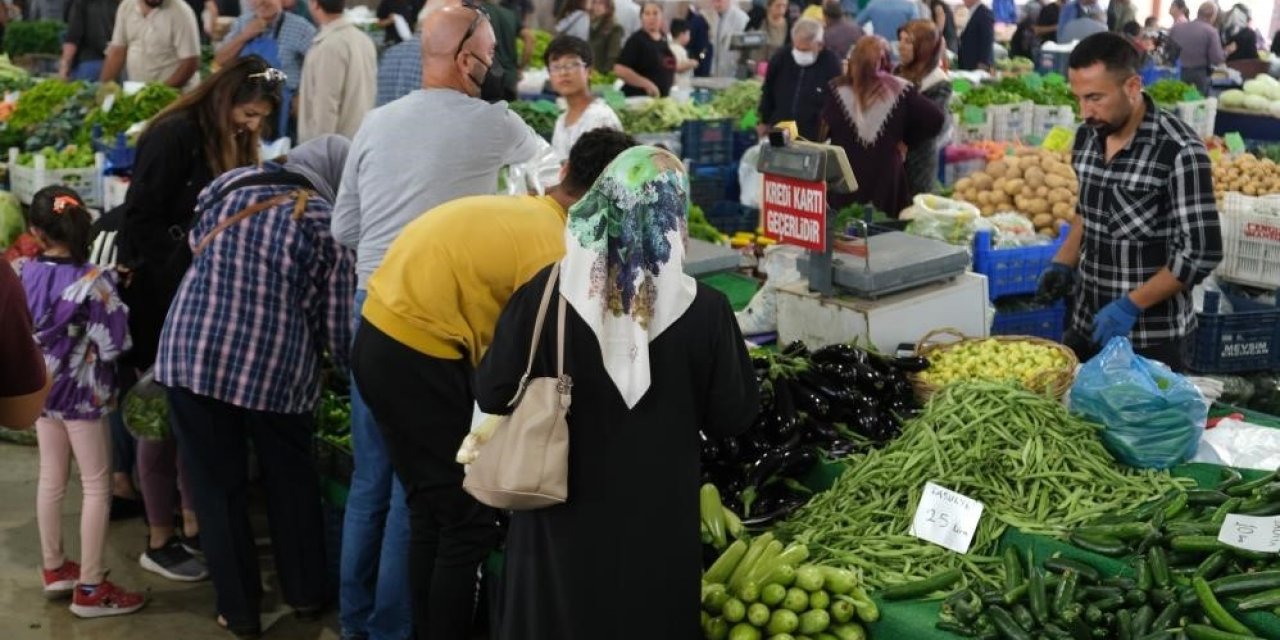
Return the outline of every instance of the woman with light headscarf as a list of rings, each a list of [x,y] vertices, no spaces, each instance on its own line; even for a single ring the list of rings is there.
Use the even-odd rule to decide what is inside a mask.
[[[568,501],[560,506],[513,513],[507,545],[500,639],[573,640],[589,638],[691,640],[701,637],[698,607],[701,548],[698,519],[700,429],[711,436],[731,436],[747,429],[758,411],[759,391],[733,312],[723,295],[696,282],[682,271],[687,233],[688,180],[680,159],[654,147],[635,147],[617,156],[586,195],[568,211],[565,258],[559,263],[559,292],[566,300],[565,373],[573,378],[573,405],[569,417]],[[550,266],[516,292],[499,319],[493,343],[477,370],[476,398],[483,411],[505,414],[525,369],[540,299],[553,272]],[[557,313],[554,303],[548,310],[532,376],[555,375]]]
[[[910,82],[945,115],[953,91],[950,77],[941,64],[945,51],[945,41],[932,20],[915,20],[904,24],[898,35],[898,47],[900,64],[896,72],[897,76]],[[939,149],[943,140],[942,133],[935,137],[910,148],[905,160],[909,196],[932,192],[938,182]]]
[[[320,396],[322,361],[327,357],[340,370],[345,370],[351,338],[351,319],[356,280],[353,255],[330,235],[331,211],[350,143],[340,136],[321,136],[293,149],[286,162],[232,170],[210,184],[196,201],[198,219],[188,238],[193,257],[161,332],[155,379],[167,388],[175,437],[194,493],[196,511],[202,526],[201,539],[217,597],[218,623],[239,636],[260,634],[262,587],[255,541],[248,515],[248,449],[251,441],[262,469],[273,548],[284,601],[306,617],[320,613],[327,597],[319,486],[311,452],[315,408]]]
[[[1224,50],[1227,55],[1226,59],[1228,62],[1240,60],[1259,60],[1258,34],[1250,25],[1251,17],[1248,7],[1237,3],[1231,10],[1227,12],[1223,22]]]
[[[832,205],[838,209],[852,203],[866,203],[896,218],[910,200],[904,161],[905,154],[915,148],[930,145],[945,123],[945,113],[910,82],[892,75],[888,42],[878,36],[869,36],[858,42],[847,64],[845,75],[835,79],[825,100],[822,119],[831,143],[844,148],[858,184],[858,190],[851,194],[830,194]]]

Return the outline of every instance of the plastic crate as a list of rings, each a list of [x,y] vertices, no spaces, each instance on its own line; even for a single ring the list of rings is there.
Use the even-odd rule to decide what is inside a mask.
[[[1062,127],[1073,131],[1076,126],[1075,114],[1072,108],[1068,106],[1055,106],[1037,105],[1034,109],[1033,125],[1031,135],[1040,139],[1045,138],[1055,127]]]
[[[671,152],[678,157],[683,158],[682,151],[681,134],[677,131],[669,132],[646,134],[637,134],[632,136],[638,144],[661,147]]]
[[[972,124],[956,123],[953,129],[952,141],[957,144],[964,144],[976,142],[988,141],[992,139],[992,124],[989,119],[982,123]]]
[[[104,154],[105,159],[104,174],[109,175],[129,175],[136,158],[136,148],[128,145],[127,138],[124,133],[118,133],[113,143],[105,141],[101,138],[99,125],[95,125],[95,131],[93,139],[93,145],[95,150]]]
[[[1034,103],[1026,101],[1021,103],[1002,105],[994,105],[987,108],[988,120],[992,125],[991,139],[998,141],[1020,141],[1033,133],[1034,121],[1036,111]]]
[[[1207,291],[1204,300],[1204,311],[1197,313],[1198,326],[1192,340],[1188,340],[1185,354],[1189,369],[1203,373],[1222,373],[1273,370],[1280,366],[1280,308],[1241,296]],[[1220,301],[1224,294],[1233,309],[1228,313],[1219,313]]]
[[[721,165],[730,163],[735,160],[733,155],[735,139],[733,121],[729,119],[714,119],[710,120],[688,120],[683,123],[680,129],[681,155],[686,161],[698,164]]]
[[[759,209],[742,205],[734,201],[723,200],[714,204],[710,210],[704,210],[709,223],[722,233],[730,235],[742,231],[753,231],[758,228],[760,213]]]
[[[87,205],[92,208],[101,208],[103,203],[102,175],[105,158],[102,153],[95,153],[95,167],[68,169],[50,169],[45,166],[45,157],[35,153],[34,168],[18,165],[18,150],[10,147],[8,168],[10,189],[22,204],[30,204],[35,193],[48,186],[58,185],[67,187],[77,192]]]
[[[695,165],[690,168],[689,174],[690,184],[690,199],[692,203],[701,207],[704,213],[710,213],[714,208],[716,204],[722,201],[737,201],[737,169],[735,165],[719,165],[701,166]]]
[[[1052,306],[1044,306],[1037,308],[1015,309],[1004,309],[997,307],[991,331],[991,335],[1021,335],[1038,337],[1061,342],[1064,332],[1066,309],[1065,303],[1060,302]],[[1028,299],[1027,306],[1032,306]]]
[[[736,162],[740,161],[746,151],[759,142],[759,137],[754,130],[745,131],[740,130],[733,132],[733,154],[732,161]]]
[[[1161,80],[1169,79],[1174,80],[1180,79],[1180,66],[1168,67],[1161,67],[1153,65],[1149,65],[1140,70],[1140,74],[1142,81],[1144,87],[1149,86]]]
[[[1003,297],[1035,293],[1040,275],[1051,262],[1067,235],[1064,227],[1055,241],[1050,244],[1019,248],[997,249],[992,246],[993,236],[989,230],[978,231],[974,239],[973,260],[973,271],[987,276],[989,297],[993,301]]]
[[[1225,196],[1220,212],[1223,250],[1223,259],[1215,272],[1219,278],[1240,284],[1270,289],[1280,288],[1280,196],[1252,197],[1230,191]]]
[[[1208,98],[1204,100],[1191,102],[1179,102],[1176,107],[1177,116],[1191,127],[1201,138],[1213,137],[1219,101],[1215,98]]]

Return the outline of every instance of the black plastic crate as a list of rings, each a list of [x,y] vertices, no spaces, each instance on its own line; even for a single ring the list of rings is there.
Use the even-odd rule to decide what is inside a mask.
[[[1224,373],[1274,370],[1280,367],[1280,308],[1238,295],[1224,294],[1232,309],[1230,313],[1219,312],[1222,293],[1209,291],[1205,293],[1204,311],[1197,313],[1198,326],[1192,339],[1187,342],[1186,357],[1189,368],[1200,373]]]
[[[734,131],[733,122],[728,119],[715,119],[711,120],[687,120],[681,126],[681,157],[696,164],[723,165],[734,162]]]
[[[703,210],[709,223],[722,233],[730,235],[742,231],[753,231],[759,227],[759,209],[742,205],[738,202],[725,200],[715,203],[710,210]]]
[[[706,214],[710,214],[715,205],[722,201],[737,201],[738,194],[737,168],[733,165],[717,165],[703,166],[695,165],[690,168],[689,174],[690,186],[690,199],[692,203],[700,207]]]
[[[733,162],[739,162],[748,149],[760,142],[756,130],[736,130],[733,134]]]

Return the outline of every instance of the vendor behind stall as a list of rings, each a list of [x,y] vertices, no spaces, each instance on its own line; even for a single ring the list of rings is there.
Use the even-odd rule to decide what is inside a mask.
[[[776,53],[769,62],[760,100],[758,133],[763,136],[770,126],[785,121],[796,121],[801,137],[810,140],[818,140],[822,105],[831,81],[841,74],[841,61],[823,46],[823,27],[821,23],[808,19],[801,19],[791,28],[791,48]]]
[[[645,2],[642,8],[642,28],[629,37],[614,67],[615,75],[624,82],[623,93],[627,96],[667,97],[674,80],[676,61],[670,48],[664,29],[662,6],[656,2]]]
[[[1085,39],[1070,53],[1068,77],[1086,123],[1077,133],[1072,160],[1079,179],[1079,209],[1067,238],[1049,268],[1041,275],[1038,294],[1042,301],[1071,297],[1071,311],[1064,341],[1083,361],[1092,357],[1114,337],[1129,337],[1138,353],[1181,369],[1183,345],[1196,326],[1190,288],[1205,278],[1222,258],[1222,246],[1209,157],[1197,133],[1175,116],[1158,108],[1144,92],[1138,72],[1139,54],[1124,37],[1104,32]]]

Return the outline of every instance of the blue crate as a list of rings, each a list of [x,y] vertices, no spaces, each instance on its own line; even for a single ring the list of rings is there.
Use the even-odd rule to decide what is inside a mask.
[[[735,201],[739,200],[740,190],[738,184],[736,165],[695,165],[691,166],[689,171],[690,189],[690,199],[692,203],[702,208],[704,212],[709,214],[717,203],[723,201]]]
[[[756,208],[742,205],[738,202],[725,200],[715,203],[710,210],[703,210],[709,223],[722,233],[730,235],[742,231],[753,231],[758,228],[760,211]]]
[[[1029,247],[1005,249],[993,248],[991,230],[978,231],[974,241],[973,270],[988,277],[989,299],[994,300],[1007,296],[1031,294],[1036,292],[1039,276],[1050,263],[1066,237],[1068,226],[1063,224],[1058,237],[1052,244]]]
[[[110,175],[126,175],[130,173],[136,157],[136,148],[128,145],[127,138],[124,133],[118,133],[113,143],[102,139],[101,125],[94,125],[92,133],[92,143],[94,150],[103,153],[106,161],[105,172]]]
[[[733,121],[729,119],[714,119],[710,120],[688,120],[681,124],[681,156],[691,163],[710,165],[724,165],[733,162],[734,138],[734,130]]]
[[[1204,311],[1197,313],[1198,326],[1191,340],[1187,340],[1185,354],[1188,367],[1194,371],[1204,373],[1223,373],[1277,370],[1280,366],[1280,308],[1239,295],[1225,294],[1233,310],[1229,313],[1219,313],[1220,292],[1205,292]]]
[[[1019,310],[1004,310],[997,308],[991,331],[991,335],[1017,335],[1038,337],[1055,341],[1061,341],[1064,333],[1066,307],[1063,301],[1052,306]]]
[[[1168,79],[1173,80],[1179,80],[1181,76],[1180,71],[1180,64],[1173,67],[1160,67],[1152,64],[1141,69],[1140,74],[1144,88],[1162,80]]]
[[[754,130],[738,130],[733,133],[733,162],[739,162],[748,149],[754,146],[759,142],[759,138],[757,134]]]

